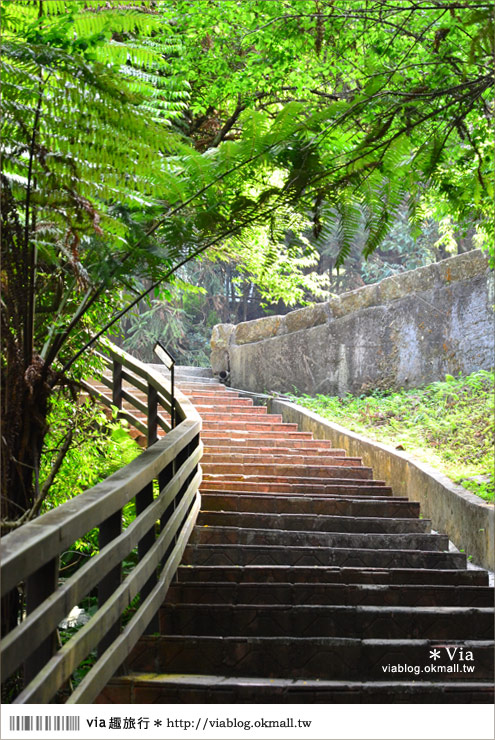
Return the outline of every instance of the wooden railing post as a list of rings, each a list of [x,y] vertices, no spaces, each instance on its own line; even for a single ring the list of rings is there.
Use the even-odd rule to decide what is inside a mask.
[[[158,479],[160,491],[164,489],[167,484],[171,481],[175,474],[176,468],[176,460],[173,460],[170,464],[165,467],[163,471],[159,474]],[[176,507],[176,501],[174,499],[164,512],[160,520],[160,531],[163,531],[166,527],[170,518],[173,514]],[[161,562],[162,568],[173,549],[174,543],[173,541],[169,546],[164,555]]]
[[[99,525],[99,550],[121,534],[122,528],[122,510],[118,510]],[[98,607],[100,608],[113,593],[121,583],[122,571],[122,566],[120,563],[108,573],[98,584]],[[110,629],[103,638],[98,645],[98,656],[103,653],[120,633],[120,618]]]
[[[115,360],[113,362],[112,394],[112,402],[118,409],[122,409],[122,371],[123,367],[121,363]]]
[[[158,439],[157,431],[158,429],[158,395],[156,390],[152,385],[148,384],[148,399],[147,426],[148,430],[147,435],[147,443],[149,447],[155,443]]]
[[[190,444],[190,454],[194,454],[193,453],[197,448],[200,444],[200,434],[197,434],[194,438]],[[196,465],[194,470],[192,474],[192,476],[194,476],[198,470],[199,465],[200,464]]]
[[[170,370],[171,382],[171,410],[170,414],[171,422],[171,429],[175,428],[177,422],[176,415],[175,388],[175,359],[171,364]]]
[[[59,558],[57,557],[48,562],[26,579],[26,613],[29,614],[56,590],[58,584]],[[24,663],[24,684],[27,685],[47,663],[57,650],[57,634],[55,630],[51,635],[42,642],[30,655]]]
[[[141,492],[136,495],[136,518],[153,502],[153,483],[151,482],[143,488]],[[138,544],[138,555],[139,561],[143,558],[155,542],[155,529],[154,527],[147,531]],[[157,583],[157,573],[155,571],[141,589],[140,592],[141,603],[144,601]],[[149,624],[144,633],[149,634],[159,631],[159,619],[157,613]]]

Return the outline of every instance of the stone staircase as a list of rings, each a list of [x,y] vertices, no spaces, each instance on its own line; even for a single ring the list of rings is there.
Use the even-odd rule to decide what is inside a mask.
[[[493,592],[486,571],[468,569],[464,553],[449,551],[448,537],[431,532],[430,521],[420,518],[419,504],[393,495],[386,482],[373,479],[371,469],[322,440],[317,440],[239,394],[215,382],[205,370],[179,368],[176,377],[181,391],[189,396],[203,418],[203,459],[202,510],[177,575],[159,615],[160,635],[143,636],[131,654],[123,675],[113,678],[97,701],[107,703],[202,703],[493,702]]]

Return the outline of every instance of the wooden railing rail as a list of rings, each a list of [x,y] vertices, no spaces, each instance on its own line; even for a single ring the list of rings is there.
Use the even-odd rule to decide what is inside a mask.
[[[168,433],[173,426],[172,419],[174,410],[177,422],[183,421],[184,415],[181,406],[176,404],[170,390],[170,383],[167,379],[120,350],[109,343],[105,343],[107,354],[97,353],[112,376],[103,374],[99,381],[111,390],[111,396],[95,389],[95,385],[91,381],[83,382],[82,386],[92,395],[97,395],[102,402],[109,407],[114,406],[119,410],[119,416],[148,436],[148,444],[154,443],[158,426]],[[127,408],[123,408],[124,399],[135,409],[148,415],[148,419],[146,424]],[[125,383],[147,395],[147,401],[146,405],[123,385]],[[165,416],[158,412],[158,405],[164,410]]]
[[[105,343],[105,364],[112,367],[112,378],[103,379],[104,386],[112,387],[112,397],[99,391],[95,383],[87,383],[87,390],[105,403],[122,408],[119,399],[139,401],[135,408],[147,414],[147,424],[135,419],[148,436],[148,448],[136,459],[97,485],[4,537],[1,544],[1,597],[21,588],[25,595],[25,614],[17,626],[2,639],[2,681],[21,670],[25,686],[13,703],[48,703],[61,688],[67,694],[68,681],[76,668],[96,649],[97,655],[94,665],[67,699],[67,703],[91,703],[125,659],[142,633],[158,631],[157,613],[176,571],[199,512],[202,444],[199,437],[202,421],[193,406],[179,391],[176,395],[177,426],[157,442],[157,426],[168,425],[158,409],[170,415],[171,399],[167,379],[109,343]],[[62,583],[58,578],[59,559],[75,542],[96,527],[99,533],[99,551]],[[97,590],[98,610],[62,647],[57,644],[57,627],[76,604]],[[134,499],[137,517],[122,531],[122,508]],[[137,565],[122,579],[122,562],[137,548]],[[140,599],[135,612],[125,627],[121,629],[121,617],[137,595]],[[124,382],[147,394],[147,404],[122,387]],[[132,412],[123,411],[131,424]]]

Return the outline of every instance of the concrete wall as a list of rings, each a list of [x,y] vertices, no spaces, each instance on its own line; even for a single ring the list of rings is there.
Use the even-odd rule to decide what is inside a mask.
[[[319,416],[308,410],[288,402],[274,399],[269,402],[269,413],[282,414],[284,422],[296,422],[302,431],[312,431],[316,439],[329,439],[336,448],[344,448],[349,456],[362,457],[364,465],[373,468],[374,477],[393,485],[393,494],[399,496],[406,496],[411,500],[420,502],[422,515],[432,520],[433,528],[448,535],[450,540],[472,558],[475,564],[494,570],[495,556],[495,517],[493,505],[486,503],[456,484],[427,464],[414,460],[410,456],[348,430]]]
[[[493,325],[493,282],[486,257],[479,249],[468,253],[386,279],[334,298],[327,302],[292,312],[284,316],[272,316],[235,325],[225,324],[213,327],[211,360],[213,372],[229,371],[231,386],[253,391],[298,391],[310,394],[322,393],[331,395],[362,392],[375,387],[416,387],[444,378],[445,374],[467,373],[493,367],[494,346]]]

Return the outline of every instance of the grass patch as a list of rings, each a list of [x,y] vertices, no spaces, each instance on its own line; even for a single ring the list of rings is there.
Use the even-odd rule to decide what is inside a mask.
[[[353,431],[363,433],[375,440],[403,449],[417,458],[432,465],[473,493],[490,502],[494,502],[494,387],[495,377],[493,372],[480,371],[467,376],[446,376],[445,382],[436,382],[419,389],[401,390],[397,392],[379,390],[358,397],[348,394],[344,397],[318,395],[314,398],[306,395],[292,397],[295,402]]]

